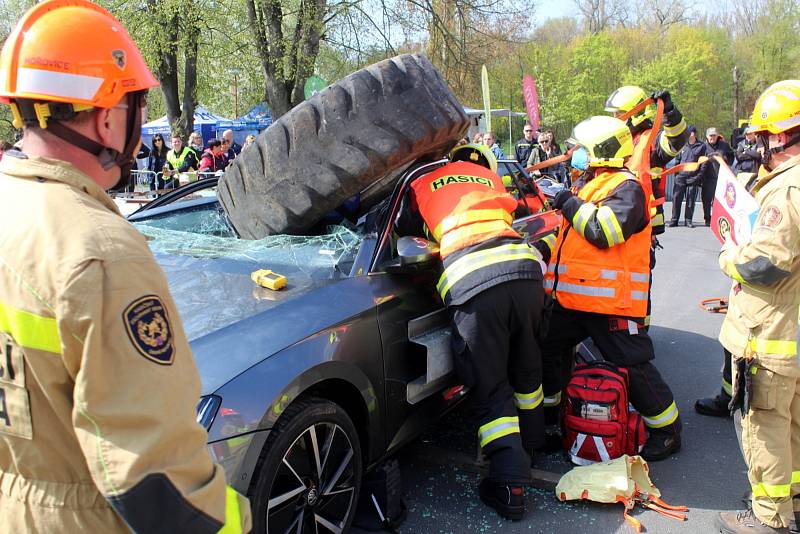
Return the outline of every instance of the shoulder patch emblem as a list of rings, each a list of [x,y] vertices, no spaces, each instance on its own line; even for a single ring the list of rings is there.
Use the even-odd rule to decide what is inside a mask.
[[[771,228],[775,227],[781,222],[782,218],[782,214],[779,208],[773,205],[764,209],[760,218],[759,222],[759,226]]]
[[[133,345],[141,355],[149,360],[162,365],[169,365],[173,364],[174,350],[173,335],[166,308],[158,296],[152,295],[147,295],[136,300],[128,306],[123,313],[123,318],[128,335]]]

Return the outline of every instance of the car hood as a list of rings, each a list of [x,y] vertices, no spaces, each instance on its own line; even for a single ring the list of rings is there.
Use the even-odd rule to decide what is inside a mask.
[[[246,369],[288,347],[338,325],[374,306],[370,278],[366,276],[322,280],[308,279],[303,283],[299,277],[290,276],[286,288],[274,292],[257,286],[250,280],[250,272],[260,266],[250,262],[227,260],[213,260],[159,255],[157,259],[164,269],[188,336],[201,379],[203,395],[213,393]]]
[[[147,239],[150,247],[167,276],[171,292],[177,303],[187,335],[190,341],[267,310],[320,286],[344,277],[341,266],[354,256],[361,241],[360,236],[342,226],[332,226],[328,234],[312,236],[298,236],[278,235],[259,240],[245,240],[211,234],[217,229],[213,224],[199,229],[208,233],[181,231],[158,227],[159,220],[136,223],[137,228]],[[284,289],[275,290],[260,287],[251,280],[250,275],[260,269],[268,269],[285,276],[288,280]]]
[[[359,235],[343,227],[329,227],[329,233],[315,236],[271,236],[262,240],[246,240],[159,228],[143,221],[135,225],[146,236],[150,247],[166,275],[170,289],[200,372],[204,393],[211,392],[253,364],[339,321],[349,313],[357,313],[363,304],[347,306],[352,290],[338,287],[362,284],[345,276],[362,241]],[[260,269],[270,269],[287,277],[286,287],[275,291],[258,286],[251,279],[251,273]],[[213,232],[214,227],[204,228]]]
[[[156,259],[166,274],[171,292],[178,308],[185,332],[190,342],[278,306],[314,289],[331,283],[333,279],[316,279],[302,272],[295,272],[287,275],[287,286],[279,290],[273,290],[258,286],[250,277],[252,272],[266,267],[261,263],[218,258],[213,259],[164,254],[156,254]]]

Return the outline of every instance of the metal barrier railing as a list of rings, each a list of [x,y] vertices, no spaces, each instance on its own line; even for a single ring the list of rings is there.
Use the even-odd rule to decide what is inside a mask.
[[[135,170],[131,172],[132,177],[130,187],[125,191],[117,191],[113,193],[114,198],[130,199],[138,201],[151,200],[176,189],[183,185],[205,178],[222,176],[225,172],[202,172],[194,171],[183,173],[174,172],[166,177],[164,173],[145,170]]]

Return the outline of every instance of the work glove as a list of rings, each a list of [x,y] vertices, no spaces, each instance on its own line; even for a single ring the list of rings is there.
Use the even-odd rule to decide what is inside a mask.
[[[664,104],[664,113],[666,114],[674,110],[674,105],[671,99],[670,91],[663,90],[651,93],[650,97],[655,101],[662,100]]]
[[[560,210],[568,200],[574,196],[570,190],[565,188],[557,193],[553,200],[553,207]]]
[[[728,406],[732,416],[735,413],[736,409],[740,409],[743,416],[747,414],[749,410],[749,406],[753,391],[752,378],[752,370],[754,363],[753,359],[738,358],[734,362],[736,369],[736,379],[733,385],[733,391],[732,398]]]

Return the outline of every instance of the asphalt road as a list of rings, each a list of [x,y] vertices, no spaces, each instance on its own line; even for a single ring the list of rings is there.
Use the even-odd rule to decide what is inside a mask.
[[[671,229],[660,240],[665,249],[658,252],[658,263],[654,271],[652,334],[656,351],[656,364],[673,390],[683,422],[683,449],[671,459],[651,464],[651,476],[667,503],[689,505],[688,522],[678,522],[647,510],[635,511],[636,515],[649,533],[715,533],[713,522],[718,511],[742,508],[741,497],[748,488],[745,465],[738,448],[732,420],[699,416],[692,408],[696,398],[713,394],[719,390],[722,350],[716,339],[723,317],[700,310],[699,303],[704,298],[728,296],[729,283],[717,267],[718,242],[708,228],[700,226],[693,229],[682,227]],[[528,516],[518,523],[503,520],[479,501],[476,491],[481,474],[471,462],[476,452],[475,434],[463,410],[459,409],[421,439],[407,447],[400,454],[408,518],[397,531],[401,533],[517,533],[634,532],[623,520],[622,505],[604,505],[584,502],[560,503],[551,490],[529,488],[526,493]],[[558,455],[536,458],[535,467],[549,471],[556,477],[572,467]]]

